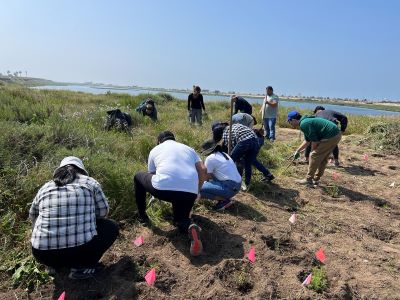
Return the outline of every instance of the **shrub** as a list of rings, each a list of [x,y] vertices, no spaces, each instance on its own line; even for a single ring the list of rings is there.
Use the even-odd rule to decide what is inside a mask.
[[[400,122],[379,122],[370,125],[366,131],[369,136],[367,140],[371,142],[376,149],[380,149],[388,153],[395,154],[400,154]]]

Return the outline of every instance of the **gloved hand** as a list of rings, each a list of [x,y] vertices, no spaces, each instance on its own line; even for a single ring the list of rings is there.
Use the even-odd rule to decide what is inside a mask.
[[[293,155],[294,159],[299,159],[300,157],[300,152],[299,151],[295,151]]]

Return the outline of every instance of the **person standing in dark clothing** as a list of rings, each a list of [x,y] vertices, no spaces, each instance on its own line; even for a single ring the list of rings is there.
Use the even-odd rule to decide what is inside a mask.
[[[242,97],[234,95],[231,96],[231,100],[235,105],[234,110],[234,114],[237,114],[239,111],[243,113],[248,113],[246,114],[252,115],[252,105]]]
[[[188,97],[188,104],[189,120],[191,124],[193,124],[197,123],[198,125],[202,125],[202,108],[205,114],[205,107],[202,94],[201,93],[201,88],[198,86],[194,86],[193,91]]]
[[[348,121],[347,117],[341,113],[331,110],[327,110],[322,106],[318,106],[314,109],[314,113],[316,117],[322,118],[330,121],[336,124],[337,126],[340,122],[340,129],[342,133],[344,133],[347,127]],[[334,163],[336,167],[340,166],[339,155],[339,149],[337,145],[333,150],[332,152],[334,159]],[[306,148],[305,153],[305,162],[309,162],[309,156],[311,152],[311,147],[310,145]]]

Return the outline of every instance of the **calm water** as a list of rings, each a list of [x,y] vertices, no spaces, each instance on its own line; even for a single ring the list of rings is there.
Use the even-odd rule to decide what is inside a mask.
[[[95,94],[103,94],[110,90],[112,93],[121,93],[133,95],[143,94],[155,94],[161,91],[157,91],[142,89],[110,89],[96,88],[88,86],[72,85],[67,86],[46,86],[34,87],[37,89],[44,89],[65,90],[76,91]],[[396,112],[365,108],[350,106],[346,106],[327,104],[322,105],[327,109],[338,111],[345,114],[356,115],[389,115],[400,116],[400,112]],[[295,107],[312,111],[317,104],[312,102],[298,102],[281,100],[279,105],[286,107]],[[228,101],[231,99],[227,96],[203,95],[205,101]],[[177,98],[185,100],[187,99],[188,93],[167,92]],[[251,103],[261,104],[263,99],[257,98],[245,97]]]

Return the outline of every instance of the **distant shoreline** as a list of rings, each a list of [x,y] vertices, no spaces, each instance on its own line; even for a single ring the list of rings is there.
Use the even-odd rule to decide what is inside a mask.
[[[148,87],[134,86],[121,86],[101,84],[97,84],[90,82],[81,83],[65,82],[57,82],[45,79],[30,77],[18,77],[0,76],[0,83],[22,85],[32,87],[38,87],[48,85],[57,86],[55,85],[64,86],[72,85],[85,86],[97,89],[108,90],[148,90],[163,93],[190,93],[192,89],[173,89]],[[344,106],[351,106],[388,111],[400,112],[400,103],[393,101],[378,102],[366,101],[355,101],[351,99],[346,100],[342,99],[334,98],[329,99],[316,97],[284,96],[282,94],[279,98],[295,102],[313,102],[317,104],[330,104]],[[207,90],[203,90],[203,95],[218,96],[225,96],[229,97],[232,93],[224,92],[215,93]],[[265,95],[246,93],[236,93],[246,98],[259,99],[263,99]]]
[[[282,100],[286,100],[296,102],[314,102],[317,104],[328,104],[344,106],[354,106],[364,108],[400,112],[400,103],[394,102],[369,102],[365,103],[352,100],[327,99],[315,98],[293,97],[283,96],[279,96]],[[169,93],[169,92],[178,93],[190,93],[192,90],[173,89],[157,88],[134,86],[109,86],[89,85],[85,85],[94,88],[98,89],[115,90],[148,90]],[[262,95],[258,95],[242,93],[237,94],[245,98],[259,99],[263,99],[265,97]],[[203,95],[218,96],[225,96],[229,97],[232,94],[224,92],[216,93],[206,92],[202,92]]]

